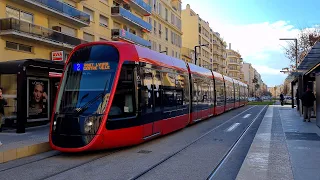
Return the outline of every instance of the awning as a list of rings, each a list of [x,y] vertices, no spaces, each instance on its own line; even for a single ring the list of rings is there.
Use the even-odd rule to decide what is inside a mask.
[[[297,69],[301,71],[307,71],[314,67],[315,66],[319,63],[320,63],[320,44],[318,41],[312,48],[304,59],[299,65]]]

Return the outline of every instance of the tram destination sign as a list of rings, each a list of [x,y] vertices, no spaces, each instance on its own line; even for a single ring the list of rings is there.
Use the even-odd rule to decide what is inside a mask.
[[[108,62],[102,62],[100,63],[75,63],[73,66],[73,70],[76,71],[94,71],[105,70],[109,70],[110,68],[110,66]]]

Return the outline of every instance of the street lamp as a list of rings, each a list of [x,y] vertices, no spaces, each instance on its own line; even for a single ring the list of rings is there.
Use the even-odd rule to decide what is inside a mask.
[[[197,47],[206,46],[210,45],[208,44],[201,44],[203,45],[198,45],[194,47],[195,55],[195,65],[198,65],[196,64],[197,58]]]
[[[297,38],[281,38],[278,40],[291,40],[295,41],[295,48],[296,62],[296,70],[297,72],[298,64],[298,51],[297,47],[298,41],[297,43]]]

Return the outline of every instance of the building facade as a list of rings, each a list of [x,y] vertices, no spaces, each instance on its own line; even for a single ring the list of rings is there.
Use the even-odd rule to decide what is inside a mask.
[[[243,62],[243,61],[239,52],[237,52],[231,49],[231,45],[229,45],[229,49],[227,49],[227,75],[235,79],[240,80],[241,80],[241,75],[242,69],[241,69]]]
[[[184,10],[182,10],[181,16],[183,22],[188,22],[182,24],[182,29],[183,33],[182,38],[182,56],[185,57],[190,56],[188,53],[195,49],[196,46],[201,46],[196,48],[196,64],[203,67],[220,73],[225,74],[226,62],[225,64],[226,56],[226,44],[221,37],[219,33],[213,31],[208,22],[200,18],[198,14],[192,10],[189,3]]]
[[[156,50],[167,50],[168,54],[176,57],[180,57],[181,45],[181,0],[133,0],[129,1],[119,0],[92,0],[88,1],[82,0],[52,0],[48,1],[36,0],[0,0],[0,19],[1,23],[0,34],[0,61],[31,58],[65,60],[68,55],[75,46],[85,42],[106,40],[125,41]],[[157,24],[153,28],[152,24]]]
[[[152,7],[152,15],[148,18],[148,22],[153,25],[152,31],[147,38],[151,43],[152,49],[159,52],[166,53],[166,54],[177,58],[181,58],[182,36],[181,9],[181,0],[148,0]]]

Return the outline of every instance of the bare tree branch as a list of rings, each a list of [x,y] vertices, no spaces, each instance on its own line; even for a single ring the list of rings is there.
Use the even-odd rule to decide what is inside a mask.
[[[317,26],[313,28],[306,28],[301,30],[297,38],[298,40],[298,63],[302,61],[312,47],[320,38],[320,26]],[[292,41],[288,42],[288,46],[286,47],[284,47],[284,53],[287,58],[291,60],[292,63],[295,63],[296,59],[296,50],[295,43]],[[291,65],[291,68],[295,69],[294,65]]]

